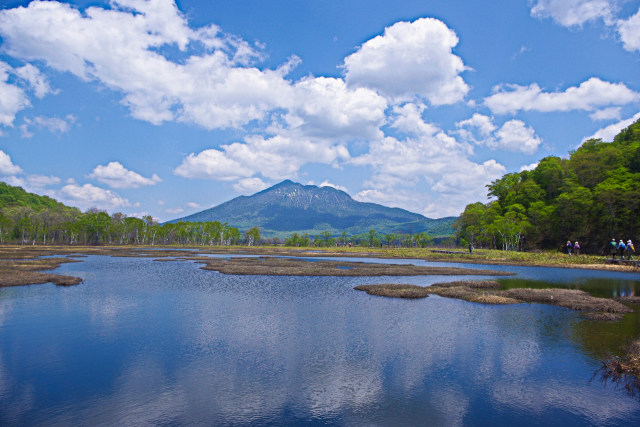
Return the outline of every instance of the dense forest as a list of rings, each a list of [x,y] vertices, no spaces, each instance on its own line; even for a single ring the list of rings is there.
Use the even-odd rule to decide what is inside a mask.
[[[69,207],[50,198],[29,193],[19,187],[14,187],[0,182],[0,243],[37,244],[77,244],[92,245],[101,244],[118,245],[133,244],[140,245],[171,244],[198,245],[211,245],[256,244],[260,239],[259,230],[251,229],[243,234],[237,229],[216,221],[199,223],[183,222],[176,224],[160,224],[150,216],[140,218],[127,216],[121,213],[109,214],[103,211],[91,209],[84,213],[75,208]]]
[[[27,244],[112,245],[181,245],[214,246],[273,244],[283,244],[287,246],[331,246],[352,244],[368,246],[424,246],[432,242],[433,238],[424,232],[411,235],[394,233],[380,234],[375,230],[371,230],[366,234],[354,236],[347,236],[346,232],[334,237],[328,230],[315,235],[293,233],[283,241],[278,238],[264,239],[256,226],[242,232],[238,229],[220,221],[210,221],[194,222],[184,221],[160,224],[152,216],[130,217],[118,212],[111,215],[98,209],[90,209],[84,213],[75,208],[69,207],[46,196],[40,196],[0,182],[0,243]]]
[[[475,246],[508,250],[522,250],[562,248],[567,241],[579,241],[582,250],[591,253],[602,253],[610,239],[634,240],[640,231],[640,120],[619,133],[612,142],[604,142],[599,139],[586,140],[577,150],[570,152],[568,158],[548,157],[541,160],[535,169],[506,175],[488,185],[491,201],[487,203],[474,203],[467,206],[455,226],[457,237],[461,244],[471,243]]]

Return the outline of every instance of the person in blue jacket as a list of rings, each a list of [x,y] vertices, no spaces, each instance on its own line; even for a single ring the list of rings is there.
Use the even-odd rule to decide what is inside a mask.
[[[566,246],[567,252],[570,257],[571,255],[571,254],[573,246],[571,242],[572,241],[567,241]]]
[[[626,248],[626,245],[622,239],[621,239],[619,243],[618,244],[618,254],[621,260],[622,259],[624,258],[624,252]]]

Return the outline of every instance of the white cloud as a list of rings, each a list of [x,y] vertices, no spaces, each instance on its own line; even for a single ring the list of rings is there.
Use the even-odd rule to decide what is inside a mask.
[[[8,126],[12,126],[14,120],[17,113],[31,105],[25,93],[21,88],[9,83],[9,79],[10,73],[14,71],[9,65],[1,61],[0,62],[0,125]]]
[[[640,8],[635,14],[626,20],[619,20],[616,24],[619,35],[625,49],[631,52],[636,51],[640,51]]]
[[[466,69],[461,59],[452,53],[452,49],[457,45],[458,39],[454,31],[450,29],[441,21],[431,18],[422,18],[412,22],[399,22],[385,29],[384,34],[376,37],[362,44],[355,53],[345,58],[343,66],[346,74],[346,80],[349,85],[356,87],[366,87],[377,90],[383,95],[396,100],[410,100],[416,97],[425,98],[433,105],[452,104],[463,100],[470,88],[459,75]]]
[[[491,146],[497,148],[505,149],[511,151],[520,151],[527,154],[533,154],[537,149],[541,142],[541,139],[535,135],[535,131],[531,127],[527,127],[524,122],[517,120],[510,120],[503,125],[496,133],[496,139],[491,141]]]
[[[492,160],[479,164],[469,161],[468,157],[472,152],[470,145],[452,138],[439,130],[435,133],[412,137],[401,140],[389,137],[370,142],[368,153],[352,159],[351,163],[362,166],[370,166],[373,172],[372,178],[364,182],[365,189],[356,195],[359,200],[377,202],[421,212],[428,216],[440,217],[459,214],[470,200],[479,200],[486,195],[485,185],[504,174],[506,168]],[[431,195],[422,189],[433,192]]]
[[[192,179],[210,179],[224,181],[232,181],[250,177],[255,172],[245,164],[242,160],[238,161],[227,157],[223,151],[215,149],[207,149],[197,154],[193,153],[189,154],[174,171],[176,175]]]
[[[332,183],[327,180],[324,181],[317,186],[322,187],[329,187],[348,193],[348,189],[346,187],[338,185]]]
[[[535,169],[538,166],[539,162],[536,162],[528,165],[524,165],[520,168],[520,172],[525,171],[531,171]]]
[[[60,134],[69,132],[76,119],[75,115],[69,114],[65,118],[37,116],[32,119],[25,117],[24,122],[20,127],[23,138],[29,138],[33,136],[33,134],[29,129],[32,127],[42,128],[46,129],[50,132]]]
[[[394,117],[393,115],[391,126],[405,133],[416,136],[425,135],[432,135],[438,132],[439,128],[431,123],[427,123],[423,120],[422,115],[423,111],[427,108],[422,104],[408,103],[401,106],[394,106],[393,109]]]
[[[598,110],[588,116],[593,120],[605,120],[620,119],[621,113],[621,107],[612,107]]]
[[[609,0],[536,0],[531,10],[531,15],[540,18],[551,18],[558,23],[566,27],[576,26],[580,26],[587,22],[599,19],[603,19],[606,23],[611,22],[616,3]]]
[[[471,118],[456,123],[456,127],[471,127],[477,129],[481,135],[485,136],[489,135],[497,129],[493,122],[492,118],[475,112]]]
[[[68,5],[53,1],[33,1],[28,6],[0,11],[0,32],[7,52],[15,57],[30,61],[44,61],[50,68],[71,73],[86,81],[97,81],[124,94],[123,103],[129,107],[133,117],[156,124],[172,119],[195,123],[206,128],[239,127],[253,120],[261,120],[269,110],[284,107],[290,103],[292,89],[282,75],[290,69],[289,63],[274,71],[249,67],[252,59],[260,59],[262,55],[241,39],[223,34],[214,26],[192,30],[172,0],[157,0],[146,2],[135,0],[119,0],[111,2],[112,9],[89,7],[82,13]],[[187,58],[181,62],[172,62],[158,52],[158,48],[173,45],[184,51]],[[189,55],[189,46],[204,47],[206,53]]]
[[[28,83],[29,86],[33,89],[34,93],[37,98],[42,98],[48,94],[53,92],[46,77],[34,66],[30,64],[27,64],[19,68],[15,69],[15,73],[19,78]]]
[[[176,208],[173,208],[165,209],[165,212],[171,214],[176,214],[184,212],[184,209],[180,207]]]
[[[484,100],[484,104],[495,114],[515,113],[520,110],[545,112],[578,110],[591,111],[604,106],[618,106],[640,101],[640,94],[630,89],[623,83],[611,83],[603,81],[595,76],[577,86],[571,87],[562,92],[545,92],[535,83],[528,86],[507,85],[508,90],[501,86],[494,88],[495,93]]]
[[[263,190],[269,186],[259,178],[253,178],[244,178],[233,184],[233,189],[238,193],[246,195],[251,195]]]
[[[59,184],[61,180],[57,177],[53,176],[37,175],[28,175],[23,177],[13,176],[2,178],[9,185],[22,187],[26,191],[39,194],[51,192],[46,187]]]
[[[636,113],[633,117],[613,124],[599,130],[592,135],[583,140],[594,139],[601,139],[606,142],[611,142],[618,133],[622,130],[626,128],[640,119],[640,113]]]
[[[131,206],[130,202],[113,191],[104,189],[90,184],[85,184],[81,186],[75,183],[71,183],[64,186],[56,193],[57,197],[64,203],[78,207],[84,210],[94,207],[101,209],[116,209],[124,207]]]
[[[294,85],[295,96],[289,111],[284,118],[287,125],[287,133],[314,138],[370,138],[379,136],[379,127],[385,123],[385,110],[387,106],[386,100],[375,92],[366,88],[348,88],[342,79],[318,77],[309,77],[301,80]]]
[[[0,150],[0,176],[5,176],[16,175],[22,173],[22,169],[18,166],[13,163],[9,155],[4,152],[5,151]]]
[[[498,129],[494,123],[493,118],[476,113],[471,118],[455,123],[458,129],[455,133],[459,135],[464,141],[469,141],[479,145],[485,145],[492,149],[501,149],[511,151],[520,151],[527,154],[533,154],[542,142],[540,138],[535,135],[535,131],[520,120],[511,120],[506,122]]]
[[[189,208],[196,209],[201,207],[198,203],[194,202],[188,202],[187,205]]]
[[[341,144],[334,144],[326,140],[298,139],[281,135],[268,138],[258,135],[246,137],[244,142],[238,142],[228,145],[224,145],[217,149],[208,149],[196,154],[191,152],[174,171],[175,174],[187,178],[211,179],[222,181],[239,181],[245,178],[251,178],[258,174],[273,180],[295,177],[302,166],[307,163],[315,163],[332,164],[350,157],[347,148]]]
[[[155,174],[150,178],[146,178],[135,172],[126,169],[118,162],[110,162],[107,166],[100,165],[95,168],[92,173],[87,176],[90,178],[95,179],[100,182],[108,185],[113,188],[137,188],[141,186],[151,186],[163,181]]]

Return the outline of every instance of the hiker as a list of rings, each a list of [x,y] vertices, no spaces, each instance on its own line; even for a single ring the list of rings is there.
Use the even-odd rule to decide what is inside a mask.
[[[566,246],[568,255],[571,256],[572,246],[572,245],[571,241],[567,241],[567,242]]]
[[[618,245],[618,254],[620,258],[620,259],[624,259],[624,252],[626,248],[626,245],[622,239],[621,239]]]
[[[609,245],[610,250],[610,254],[611,254],[613,259],[615,259],[615,256],[617,252],[617,247],[616,240],[614,239],[612,239]]]
[[[635,249],[631,240],[628,240],[625,250],[627,254],[627,259],[630,260],[633,258],[633,254],[635,251]]]
[[[576,241],[573,247],[574,249],[574,253],[577,255],[581,254],[580,253],[580,246],[578,241]]]

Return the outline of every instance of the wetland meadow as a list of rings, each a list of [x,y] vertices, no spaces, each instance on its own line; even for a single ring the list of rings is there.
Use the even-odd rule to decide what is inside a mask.
[[[491,259],[492,254],[450,257],[438,254],[409,257],[406,252],[309,251],[275,248],[209,249],[86,247],[34,247],[0,247],[0,425],[111,425],[116,424],[307,425],[492,425],[496,424],[631,425],[640,423],[640,401],[632,364],[634,340],[640,335],[639,306],[640,272],[622,268],[618,272],[594,259],[581,268],[555,263],[543,267],[532,258],[527,262]]]

